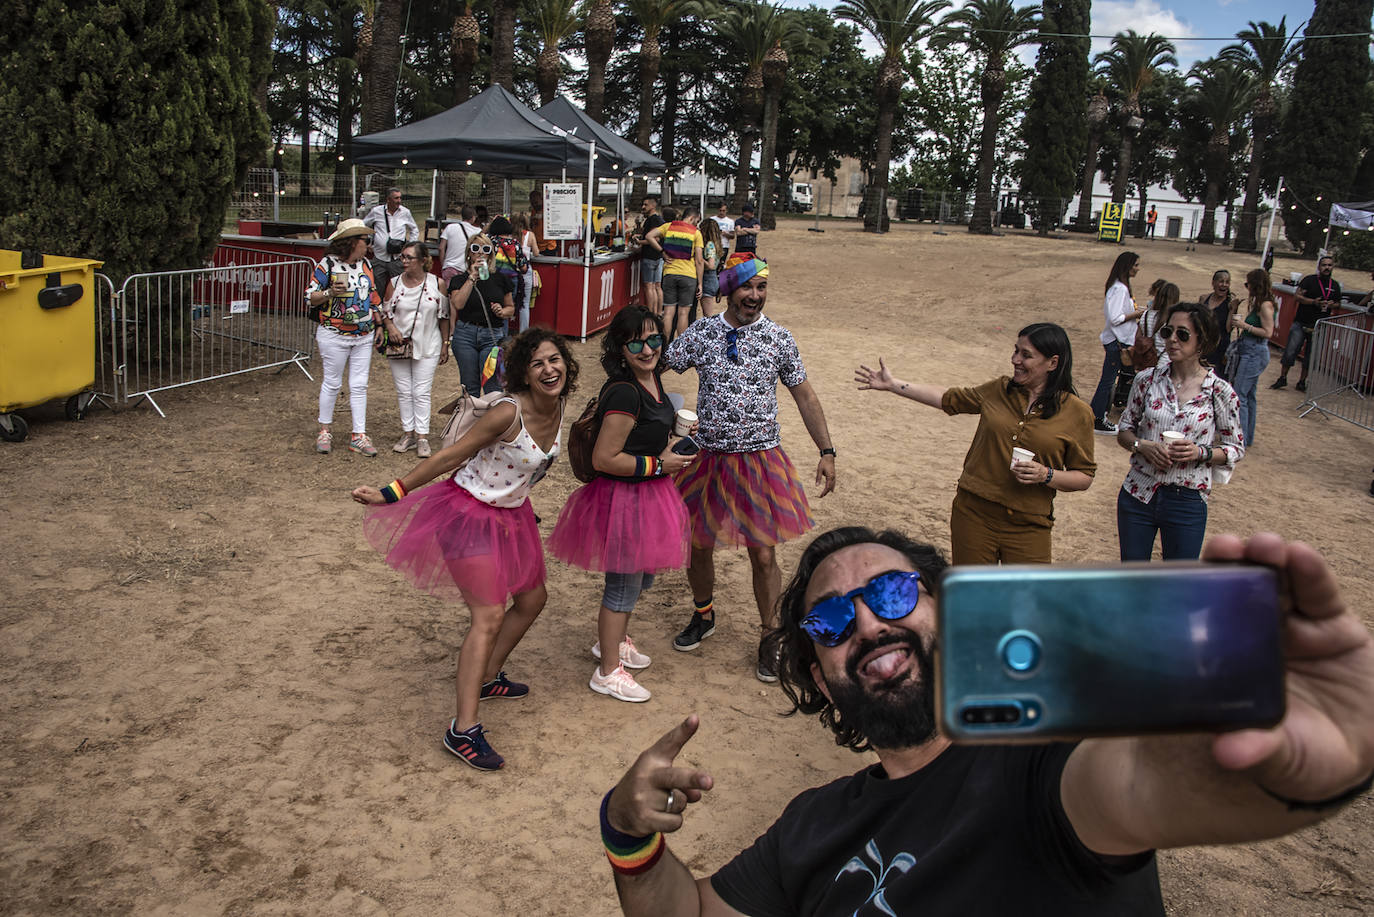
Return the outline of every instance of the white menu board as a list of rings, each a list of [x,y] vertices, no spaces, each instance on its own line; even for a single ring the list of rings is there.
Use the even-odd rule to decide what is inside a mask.
[[[549,183],[544,186],[544,239],[577,240],[582,238],[584,233],[583,218],[583,185],[574,183]]]

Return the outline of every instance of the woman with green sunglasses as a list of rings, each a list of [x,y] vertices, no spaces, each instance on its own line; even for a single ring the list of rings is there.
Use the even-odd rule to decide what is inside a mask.
[[[627,670],[647,668],[652,659],[638,651],[628,633],[628,618],[642,592],[651,586],[657,572],[685,567],[688,555],[689,520],[685,505],[671,476],[690,464],[693,456],[678,454],[668,447],[676,412],[661,383],[664,325],[657,315],[636,305],[617,312],[604,336],[601,361],[608,378],[596,401],[600,424],[591,458],[598,477],[571,494],[547,543],[552,554],[570,565],[605,573],[605,586],[598,616],[598,640],[591,652],[601,662],[588,683],[592,690],[626,702],[646,702],[651,696]]]

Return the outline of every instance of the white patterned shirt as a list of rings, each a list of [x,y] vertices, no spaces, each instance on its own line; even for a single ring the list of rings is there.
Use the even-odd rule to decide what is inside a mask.
[[[1211,446],[1226,456],[1226,463],[1218,468],[1226,477],[1245,453],[1239,417],[1239,399],[1230,385],[1209,369],[1203,380],[1199,394],[1180,406],[1169,371],[1169,363],[1165,361],[1136,375],[1127,405],[1118,422],[1118,428],[1132,431],[1140,440],[1161,441],[1163,432],[1171,430],[1182,432],[1194,443]],[[1123,483],[1123,490],[1142,503],[1149,503],[1159,486],[1175,485],[1199,491],[1205,503],[1208,499],[1214,474],[1213,466],[1197,462],[1176,463],[1167,470],[1156,469],[1142,454],[1134,453],[1130,460],[1130,469]]]
[[[777,383],[792,388],[806,380],[806,372],[792,334],[765,316],[735,330],[722,315],[694,323],[666,349],[665,365],[679,373],[695,367],[699,380],[697,410],[700,426],[695,438],[703,448],[717,452],[735,453],[763,451],[780,446],[780,427],[778,421]],[[731,338],[738,361],[729,359]]]

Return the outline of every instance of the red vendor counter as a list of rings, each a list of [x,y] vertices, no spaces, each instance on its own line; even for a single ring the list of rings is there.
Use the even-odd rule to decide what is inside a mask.
[[[532,262],[540,277],[540,290],[531,307],[530,324],[548,327],[567,337],[584,340],[589,335],[606,327],[615,313],[626,305],[641,303],[640,258],[636,251],[594,257],[591,267],[586,267],[581,259],[537,257]],[[586,313],[583,312],[584,275],[586,279]]]

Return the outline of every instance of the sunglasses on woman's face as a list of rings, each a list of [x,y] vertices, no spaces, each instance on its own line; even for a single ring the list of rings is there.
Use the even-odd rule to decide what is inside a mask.
[[[493,247],[488,244],[473,243],[470,246],[469,252],[475,254],[491,254],[493,251]]]
[[[625,347],[632,354],[640,354],[646,346],[651,350],[656,351],[662,348],[664,341],[664,335],[656,333],[650,335],[643,339],[637,339],[626,342]]]
[[[849,639],[855,628],[856,614],[855,599],[861,596],[872,613],[883,620],[901,620],[915,609],[920,597],[919,582],[921,578],[919,572],[890,571],[873,577],[862,587],[840,596],[832,596],[817,603],[800,622],[800,627],[813,642],[826,647],[835,647]]]
[[[1192,332],[1186,328],[1169,325],[1164,325],[1159,330],[1159,334],[1163,339],[1167,340],[1176,335],[1180,343],[1186,343],[1192,338]]]

